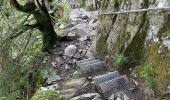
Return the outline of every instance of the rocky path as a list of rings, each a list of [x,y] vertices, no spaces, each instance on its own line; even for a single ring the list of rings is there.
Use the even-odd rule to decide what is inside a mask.
[[[98,18],[99,17],[95,16],[98,12],[96,11],[92,12],[88,12],[83,9],[77,8],[79,6],[75,5],[72,5],[74,9],[72,9],[69,18],[69,24],[64,28],[62,36],[67,37],[66,41],[59,42],[60,46],[56,45],[56,49],[53,52],[53,56],[52,54],[49,58],[49,66],[51,66],[52,70],[52,75],[47,78],[47,86],[41,88],[42,91],[49,89],[51,89],[56,90],[59,94],[60,95],[64,97],[64,100],[106,100],[104,99],[113,100],[134,100],[132,99],[136,97],[137,92],[133,93],[135,89],[136,89],[134,85],[132,85],[128,78],[124,75],[120,75],[118,71],[109,68],[105,62],[98,59],[95,59],[93,53],[89,52],[89,49],[95,36],[96,32],[96,28],[99,22],[98,23]],[[76,3],[72,3],[70,4],[74,4]],[[139,100],[141,99],[136,99]]]

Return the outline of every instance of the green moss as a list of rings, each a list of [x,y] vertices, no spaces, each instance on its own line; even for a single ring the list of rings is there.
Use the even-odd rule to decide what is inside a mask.
[[[134,37],[132,42],[125,52],[125,55],[130,57],[131,58],[138,60],[142,60],[143,59],[144,51],[144,45],[145,39],[147,35],[147,31],[146,30],[148,29],[147,14],[145,11],[142,15],[138,15],[140,16],[140,24],[136,33],[134,34],[136,34],[135,37]],[[144,7],[142,8],[147,8],[148,6],[148,2],[149,1],[145,0],[142,6]]]
[[[46,91],[39,91],[30,99],[33,100],[63,100],[62,97],[60,97],[58,93],[54,90],[48,90]]]

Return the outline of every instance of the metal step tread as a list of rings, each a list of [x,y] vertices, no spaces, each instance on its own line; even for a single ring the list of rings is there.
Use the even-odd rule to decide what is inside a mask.
[[[118,71],[113,71],[115,72],[109,72],[105,74],[96,76],[93,78],[94,83],[98,86],[100,84],[113,79],[119,77],[120,75]]]
[[[103,97],[107,97],[107,98],[113,94],[118,92],[119,91],[123,91],[128,89],[129,87],[129,83],[128,79],[126,75],[124,75],[119,77],[118,77],[114,79],[110,80],[100,84],[99,85],[100,90],[99,91],[105,96]]]

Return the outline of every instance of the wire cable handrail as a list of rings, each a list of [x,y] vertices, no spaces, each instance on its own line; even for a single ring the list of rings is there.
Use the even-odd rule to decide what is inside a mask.
[[[165,10],[167,10],[165,11],[170,10],[170,6],[166,6],[168,7],[155,8],[139,9],[135,10],[121,11],[115,12],[101,13],[97,14],[98,16],[105,15],[119,14],[132,13],[144,12],[149,11],[155,11],[162,10],[160,11]]]

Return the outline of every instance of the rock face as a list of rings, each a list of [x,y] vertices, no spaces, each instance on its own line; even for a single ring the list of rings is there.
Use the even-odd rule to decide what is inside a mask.
[[[170,29],[169,31],[170,25],[170,18],[169,11],[161,12],[163,11],[150,11],[146,12],[134,13],[129,13],[113,15],[106,15],[100,16],[100,23],[96,37],[95,42],[93,46],[96,46],[92,49],[98,53],[99,57],[104,58],[108,55],[109,55],[112,62],[112,65],[115,65],[115,60],[114,56],[118,53],[122,53],[129,58],[132,59],[142,62],[140,66],[143,66],[144,64],[151,65],[155,69],[157,74],[156,78],[158,81],[158,85],[160,85],[164,87],[167,87],[167,85],[170,81],[169,73],[170,65]],[[124,11],[137,9],[152,8],[158,8],[165,7],[170,5],[170,1],[168,0],[122,0],[124,1],[117,0],[113,0],[109,2],[108,0],[104,0],[102,5],[102,9],[101,7],[103,13],[113,11]],[[139,70],[140,72],[143,70]]]

